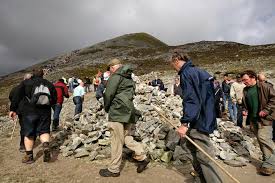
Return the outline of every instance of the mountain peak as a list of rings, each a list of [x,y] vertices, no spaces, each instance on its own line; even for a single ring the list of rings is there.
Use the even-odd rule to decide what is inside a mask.
[[[153,48],[160,47],[167,47],[169,46],[158,39],[147,33],[141,32],[139,33],[135,33],[127,34],[99,43],[95,46],[102,47],[114,48],[123,47],[130,47],[128,48],[135,47],[155,47]]]

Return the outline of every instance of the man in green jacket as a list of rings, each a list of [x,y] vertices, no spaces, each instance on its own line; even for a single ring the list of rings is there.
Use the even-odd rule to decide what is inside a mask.
[[[247,119],[250,123],[252,129],[256,136],[262,152],[263,154],[263,162],[259,170],[261,174],[268,175],[275,173],[275,145],[272,139],[272,123],[275,119],[275,92],[274,88],[270,85],[266,83],[261,82],[257,82],[257,77],[256,72],[249,70],[243,72],[241,76],[243,82],[246,86],[243,92],[244,95],[243,100],[243,104],[245,109],[242,114],[247,116]]]
[[[143,147],[142,144],[135,141],[132,136],[133,134],[133,129],[137,120],[135,114],[136,114],[133,102],[134,96],[135,87],[135,83],[131,77],[132,69],[127,65],[123,66],[119,59],[114,59],[109,62],[108,66],[110,67],[111,76],[108,81],[106,86],[106,90],[104,94],[104,108],[107,113],[109,118],[108,126],[111,132],[111,163],[107,169],[101,169],[99,172],[100,175],[104,177],[116,177],[120,176],[120,167],[122,159],[122,150],[124,144],[135,153],[134,157],[138,162],[137,172],[140,173],[145,169],[149,162]]]

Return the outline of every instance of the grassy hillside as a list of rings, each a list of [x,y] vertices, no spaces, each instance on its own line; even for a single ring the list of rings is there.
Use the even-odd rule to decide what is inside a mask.
[[[47,69],[49,74],[45,78],[55,82],[58,78],[75,76],[80,78],[91,77],[96,74],[98,69],[105,71],[108,62],[113,58],[118,58],[127,64],[132,64],[135,69],[135,73],[139,75],[158,70],[158,71],[171,70],[168,60],[173,52],[176,51],[190,55],[194,64],[206,69],[212,73],[217,71],[226,72],[238,72],[245,69],[253,69],[257,71],[269,71],[270,77],[274,77],[275,65],[275,44],[252,46],[233,42],[215,41],[204,41],[177,46],[169,46],[151,35],[144,33],[137,33],[133,34],[128,34],[68,53],[54,57],[41,63],[29,67],[24,70],[4,76],[0,81],[0,111],[7,111],[6,105],[8,100],[7,97],[10,89],[21,81],[24,73],[29,72],[33,69],[38,67]]]

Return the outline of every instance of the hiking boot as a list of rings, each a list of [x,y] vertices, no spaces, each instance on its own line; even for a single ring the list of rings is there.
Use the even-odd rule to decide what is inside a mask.
[[[120,176],[120,172],[116,173],[114,173],[110,171],[107,169],[101,169],[99,172],[100,176],[105,177],[116,177]]]
[[[259,170],[259,172],[263,175],[269,176],[273,174],[274,172],[275,174],[275,170],[269,168],[263,167],[262,166]]]
[[[140,173],[144,171],[149,163],[150,163],[150,161],[147,157],[145,160],[138,162],[137,173]]]
[[[29,155],[25,155],[22,160],[22,163],[30,164],[34,163],[34,161],[33,154],[27,154]]]
[[[25,146],[24,145],[20,145],[19,150],[22,154],[23,153],[25,152]]]
[[[49,148],[45,148],[47,149],[44,149],[44,154],[43,161],[45,162],[49,162],[51,159],[51,153]]]
[[[59,131],[59,127],[54,125],[52,127],[52,132],[54,132]]]

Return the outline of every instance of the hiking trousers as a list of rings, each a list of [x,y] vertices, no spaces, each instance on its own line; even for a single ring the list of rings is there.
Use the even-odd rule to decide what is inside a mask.
[[[275,144],[272,139],[272,126],[265,126],[260,123],[253,123],[253,131],[257,139],[260,146],[260,148],[263,154],[263,162],[262,167],[270,168],[271,169],[275,170]]]
[[[200,176],[200,178],[202,182],[213,183],[220,183],[225,182],[219,169],[212,161],[199,150],[190,142],[187,139],[186,142],[182,145],[185,150],[190,154],[192,155],[188,157],[191,159],[194,169]],[[214,149],[212,143],[210,142],[210,138],[208,134],[200,132],[195,129],[190,128],[187,133],[188,136],[197,144],[207,153],[212,157],[215,157],[213,150]]]
[[[131,135],[133,134],[133,128],[135,124],[129,123],[112,122],[108,122],[108,127],[111,133],[111,161],[108,170],[114,173],[116,173],[120,172],[120,168],[122,160],[122,155],[123,147],[124,143],[128,149],[133,150],[135,154],[133,158],[137,160],[138,161],[142,161],[146,159],[146,155],[142,144],[135,141]]]

